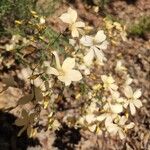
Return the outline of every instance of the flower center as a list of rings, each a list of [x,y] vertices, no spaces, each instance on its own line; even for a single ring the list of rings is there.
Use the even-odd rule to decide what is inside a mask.
[[[75,29],[76,28],[75,23],[72,23],[69,27],[69,28],[71,31]]]
[[[59,69],[58,72],[59,72],[59,76],[64,76],[65,74],[65,72],[61,69]]]
[[[93,45],[97,45],[97,42],[95,38],[93,40]]]

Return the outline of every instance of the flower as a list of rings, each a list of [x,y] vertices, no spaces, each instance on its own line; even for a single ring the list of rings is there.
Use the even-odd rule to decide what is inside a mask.
[[[108,42],[106,40],[106,35],[105,35],[103,30],[99,30],[95,36],[96,37],[88,36],[86,35],[81,38],[80,41],[81,44],[86,47],[90,47],[89,51],[84,58],[84,61],[87,65],[91,65],[94,58],[95,56],[96,58],[98,63],[102,65],[104,60],[105,61],[108,59],[106,59],[102,50],[106,49],[108,44]]]
[[[10,44],[6,44],[5,47],[7,51],[11,51],[15,49],[16,45],[19,41],[20,39],[21,41],[21,36],[17,34],[18,35],[13,35],[10,41]]]
[[[44,22],[46,22],[44,17],[42,15],[40,18],[40,21],[39,21],[41,25],[44,24],[46,23]]]
[[[111,96],[112,100],[119,103],[123,103],[125,99],[122,97],[120,97],[120,93],[117,91],[111,91]]]
[[[102,75],[101,74],[101,78],[103,82],[103,86],[105,90],[111,90],[109,91],[113,90],[114,90],[114,91],[118,89],[118,87],[115,83],[115,81],[112,76]]]
[[[122,61],[120,60],[118,61],[117,62],[117,66],[116,64],[115,71],[118,72],[126,72],[127,68],[126,67],[122,65]]]
[[[119,134],[120,139],[124,139],[126,135],[125,136],[125,131],[134,127],[134,123],[132,122],[126,125],[125,123],[127,122],[127,118],[124,116],[120,117],[115,119],[117,120],[116,123],[114,119],[115,124],[114,122],[113,124],[113,120],[108,120],[107,125],[106,123],[106,127],[107,131],[113,135],[115,135]]]
[[[85,27],[85,23],[80,21],[76,22],[77,18],[77,12],[71,8],[69,8],[67,12],[67,13],[62,14],[60,17],[61,20],[66,23],[69,24],[69,28],[71,32],[72,37],[79,37],[79,28],[84,27]]]
[[[126,109],[128,105],[129,106],[131,114],[134,115],[135,115],[136,111],[136,106],[138,108],[142,107],[142,104],[140,100],[138,99],[140,98],[142,94],[140,89],[137,89],[134,93],[131,87],[130,86],[126,86],[124,89],[124,93],[127,98],[127,100],[124,105],[124,106]]]
[[[127,73],[125,84],[124,82],[124,87],[127,86],[129,86],[133,81],[133,80]]]
[[[109,103],[106,103],[103,107],[102,115],[101,113],[98,117],[97,115],[97,119],[96,117],[97,121],[101,122],[104,121],[105,122],[105,126],[107,126],[107,123],[111,122],[108,120],[112,120],[118,116],[118,114],[122,112],[123,110],[123,108],[119,105],[115,104],[113,105]]]
[[[14,50],[15,46],[16,46],[14,42],[13,44],[6,44],[5,47],[6,51],[10,51]]]
[[[19,42],[20,39],[21,41],[21,36],[17,34],[18,35],[13,35],[11,39],[11,43],[15,43],[15,44]]]
[[[120,93],[117,91],[115,91],[111,90],[111,95],[108,99],[108,101],[110,97],[111,108],[112,112],[117,113],[121,113],[123,111],[123,107],[125,99],[126,98],[120,97]]]
[[[75,59],[73,58],[69,58],[71,57],[66,58],[63,63],[61,67],[60,62],[57,52],[56,51],[52,53],[54,54],[56,61],[56,69],[52,67],[48,67],[47,69],[47,73],[50,74],[56,75],[60,81],[64,82],[66,86],[70,85],[72,81],[78,81],[82,79],[82,77],[81,73],[77,70],[73,69],[75,65]]]

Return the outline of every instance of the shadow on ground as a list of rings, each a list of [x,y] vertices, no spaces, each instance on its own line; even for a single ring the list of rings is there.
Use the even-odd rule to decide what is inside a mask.
[[[33,139],[28,137],[26,133],[26,130],[19,138],[17,135],[21,128],[15,125],[14,126],[14,122],[16,118],[15,116],[9,113],[3,112],[0,110],[0,150],[26,150],[28,146],[32,146],[39,145],[39,143],[37,139]]]
[[[56,138],[54,142],[53,146],[57,147],[60,150],[74,150],[76,143],[77,145],[80,140],[81,140],[81,136],[79,130],[80,129],[76,129],[72,127],[68,127],[68,126],[64,124],[60,130],[55,132],[56,134]]]

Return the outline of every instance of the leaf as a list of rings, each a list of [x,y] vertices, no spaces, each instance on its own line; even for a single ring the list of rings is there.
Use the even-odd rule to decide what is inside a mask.
[[[22,97],[18,100],[18,105],[23,105],[28,103],[28,102],[32,101],[33,97],[33,94],[29,94],[27,95],[26,95]]]
[[[37,101],[42,101],[43,99],[43,95],[41,89],[39,87],[35,87],[35,97]]]
[[[20,126],[24,126],[25,122],[26,123],[24,119],[19,119],[21,118],[15,120],[15,125]]]
[[[24,109],[23,108],[22,113],[23,119],[24,117],[27,121],[28,116],[28,112]]]
[[[5,85],[6,84],[7,87],[12,87],[16,86],[16,82],[15,82],[13,77],[11,76],[7,78],[3,78],[2,81]]]

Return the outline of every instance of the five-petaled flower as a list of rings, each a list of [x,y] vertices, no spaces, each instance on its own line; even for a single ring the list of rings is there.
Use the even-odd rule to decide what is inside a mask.
[[[69,58],[71,57],[66,58],[63,63],[61,67],[60,62],[58,55],[56,51],[53,52],[53,53],[55,57],[56,61],[56,69],[52,67],[49,67],[48,65],[47,72],[48,74],[52,74],[57,76],[60,81],[64,82],[66,86],[70,85],[72,81],[78,81],[82,79],[82,77],[81,73],[77,70],[73,69],[75,66],[75,59],[73,58]]]
[[[142,94],[140,89],[139,89],[134,92],[133,91],[131,87],[130,86],[126,86],[124,89],[124,93],[127,98],[127,100],[124,105],[124,106],[126,109],[128,105],[129,106],[131,114],[134,115],[135,115],[136,111],[136,106],[138,108],[142,107],[142,104],[140,100],[138,99],[140,98]]]
[[[67,13],[62,14],[59,18],[65,23],[69,24],[69,29],[71,32],[72,37],[79,37],[79,34],[80,28],[85,27],[85,23],[81,21],[76,21],[77,19],[77,12],[71,8],[69,8],[67,12]]]
[[[110,119],[111,120],[107,120],[109,121],[105,124],[106,126],[106,128],[109,133],[111,133],[111,135],[117,135],[118,134],[120,138],[120,139],[124,139],[126,136],[125,131],[127,131],[129,129],[133,128],[135,124],[132,122],[128,124],[126,124],[126,123],[128,119],[124,116],[120,117],[117,118],[119,119],[115,119],[118,121],[114,121]],[[113,123],[114,122],[116,123]]]
[[[101,78],[103,82],[103,86],[105,90],[111,90],[109,91],[113,90],[114,90],[114,91],[118,89],[118,87],[115,83],[115,81],[112,76],[102,75],[101,74]]]
[[[106,61],[107,60],[102,50],[106,49],[108,44],[107,40],[106,39],[106,35],[105,35],[103,30],[99,30],[95,36],[94,37],[92,36],[86,36],[88,35],[83,36],[80,40],[80,42],[83,46],[88,47],[90,48],[88,52],[84,58],[84,62],[88,65],[91,65],[94,58],[96,58],[98,64],[103,65],[103,61]]]

